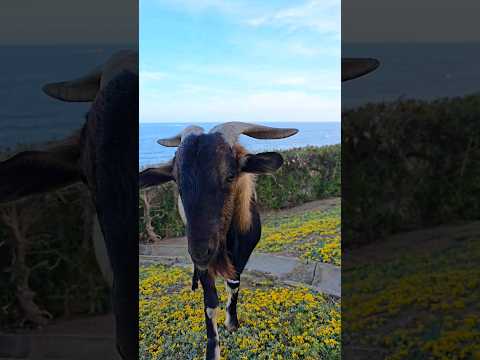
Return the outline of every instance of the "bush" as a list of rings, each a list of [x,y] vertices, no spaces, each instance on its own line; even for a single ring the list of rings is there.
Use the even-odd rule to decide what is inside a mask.
[[[273,175],[262,175],[258,177],[256,187],[259,205],[262,210],[285,208],[298,205],[306,202],[329,197],[340,196],[341,178],[341,148],[339,144],[330,146],[297,148],[283,151],[279,151],[283,156],[285,161],[282,167]],[[160,237],[179,236],[184,234],[184,228],[176,207],[177,190],[175,184],[166,184],[147,191],[153,192],[150,214],[155,231]],[[141,238],[147,238],[145,234],[144,205],[140,202],[140,226]]]
[[[154,188],[141,191],[140,195],[139,212],[140,216],[139,223],[140,239],[147,240],[148,237],[145,230],[144,207],[142,200],[143,194],[141,192],[148,191],[150,199],[150,203],[151,207],[150,212],[150,216],[152,220],[152,225],[156,234],[162,237],[171,237],[184,235],[184,226],[178,213],[177,206],[177,202],[178,192],[174,183],[167,183]]]
[[[110,307],[109,289],[103,278],[97,263],[91,237],[92,216],[94,212],[89,193],[85,186],[78,184],[51,193],[33,196],[14,203],[0,205],[0,328],[7,328],[34,326],[39,325],[25,314],[25,310],[19,303],[16,290],[19,280],[15,269],[20,257],[25,261],[25,267],[29,269],[28,287],[33,293],[32,304],[40,311],[47,311],[53,318],[66,317],[78,314],[98,314],[107,312]],[[21,145],[12,148],[0,148],[0,161],[4,161],[20,151],[41,149],[56,142],[49,142],[35,146]],[[13,233],[12,228],[7,223],[13,219],[23,234],[21,242]],[[18,256],[18,246],[25,246],[24,256]]]
[[[284,164],[277,172],[272,175],[263,175],[258,177],[257,184],[257,190],[259,205],[262,209],[277,209],[295,206],[306,202],[329,197],[340,196],[341,163],[341,149],[340,145],[332,145],[334,146],[298,148],[279,152],[284,156]]]
[[[391,233],[460,220],[471,220],[480,218],[480,165],[480,96],[467,96],[462,98],[442,99],[433,101],[399,100],[391,103],[371,104],[345,112],[342,117],[343,175],[343,194],[342,205],[344,246],[356,245],[369,242]]]
[[[85,214],[92,214],[92,211],[85,212],[85,207],[90,205],[87,190],[79,185],[52,194],[33,196],[27,200],[0,206],[0,235],[2,240],[0,244],[0,309],[0,327],[35,326],[35,321],[22,322],[26,315],[16,296],[16,289],[19,284],[17,265],[18,261],[23,260],[23,255],[18,255],[18,245],[25,247],[24,264],[29,270],[28,286],[34,293],[33,302],[39,310],[46,310],[55,318],[81,314],[97,314],[106,312],[110,308],[108,290],[97,264],[91,239],[91,222],[85,222]],[[15,236],[8,224],[12,218],[20,229],[25,229],[21,237]]]

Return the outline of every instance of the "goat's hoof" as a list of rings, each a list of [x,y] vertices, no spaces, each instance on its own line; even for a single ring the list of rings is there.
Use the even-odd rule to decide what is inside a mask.
[[[198,289],[198,281],[192,281],[192,283],[191,290],[194,291],[197,289]]]
[[[224,323],[226,327],[229,332],[234,332],[239,329],[239,324],[238,320],[234,321],[232,320],[230,321],[225,321],[225,323]]]

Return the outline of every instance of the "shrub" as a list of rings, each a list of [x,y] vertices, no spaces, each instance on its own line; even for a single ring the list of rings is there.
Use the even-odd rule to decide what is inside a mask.
[[[341,157],[340,144],[334,146],[297,148],[280,152],[284,158],[284,164],[278,171],[271,175],[263,175],[258,177],[257,184],[257,190],[259,205],[262,209],[277,209],[295,206],[310,201],[340,195],[341,161]]]
[[[82,314],[93,314],[104,313],[109,307],[108,289],[98,268],[91,238],[91,222],[86,220],[85,214],[92,214],[91,210],[86,211],[86,206],[90,206],[87,190],[82,186],[74,186],[51,194],[34,196],[18,203],[0,206],[0,235],[2,240],[0,244],[0,286],[2,290],[0,296],[0,327],[15,327],[22,325],[21,321],[26,315],[16,296],[16,289],[20,280],[13,275],[20,259],[25,261],[25,268],[29,269],[28,287],[34,292],[33,302],[38,309],[48,311],[54,318]],[[22,236],[14,235],[8,223],[13,219],[18,227],[25,229]],[[20,245],[26,247],[24,257],[15,250]],[[24,326],[37,325],[27,321]]]
[[[331,146],[298,148],[280,151],[285,160],[283,165],[274,175],[262,175],[258,177],[256,187],[259,205],[262,210],[285,208],[298,205],[305,202],[335,196],[340,196],[340,190],[341,168],[340,163],[341,159],[340,144]],[[177,192],[176,185],[169,183],[146,190],[153,192],[150,215],[155,231],[160,237],[179,236],[184,234],[184,228],[176,207]],[[140,202],[140,238],[146,239],[144,217],[144,205]]]
[[[389,103],[370,104],[345,112],[342,117],[343,215],[343,246],[349,246],[370,242],[390,233],[460,220],[478,219],[480,215],[480,181],[480,96],[467,96],[462,98],[442,99],[433,101],[401,100]]]

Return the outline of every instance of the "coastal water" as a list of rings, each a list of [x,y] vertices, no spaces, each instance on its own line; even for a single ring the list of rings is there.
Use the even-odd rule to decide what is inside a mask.
[[[317,146],[336,144],[340,143],[341,131],[339,122],[298,123],[300,122],[282,123],[264,123],[264,125],[286,128],[295,128],[299,129],[299,133],[294,136],[285,139],[273,140],[259,140],[241,135],[240,141],[249,151],[256,152],[285,149],[310,145]],[[161,146],[156,142],[159,138],[163,138],[173,136],[180,132],[188,124],[176,123],[140,123],[140,157],[139,162],[141,167],[164,162],[172,158],[176,148],[169,148]],[[215,125],[215,123],[204,123],[200,124],[194,124],[201,126],[207,131]]]
[[[428,43],[406,44],[399,43],[387,44],[342,44],[342,56],[349,57],[374,57],[380,61],[380,67],[372,73],[358,80],[342,83],[342,109],[351,108],[367,102],[379,102],[396,100],[400,98],[409,99],[422,99],[427,100],[442,97],[456,97],[480,92],[480,68],[477,63],[480,56],[480,43]]]
[[[47,97],[40,88],[48,82],[60,81],[77,77],[104,61],[115,51],[125,47],[120,45],[90,46],[91,45],[73,46],[0,46],[2,65],[0,69],[0,148],[14,147],[19,144],[39,143],[62,138],[83,124],[85,114],[89,107],[89,103],[66,103]],[[480,46],[473,44],[360,44],[350,45],[343,45],[343,56],[365,56],[378,58],[382,63],[379,69],[361,79],[343,84],[342,89],[342,105],[346,108],[358,106],[363,103],[408,98],[432,99],[439,97],[451,97],[480,92],[480,68],[477,61],[480,56]],[[299,134],[287,139],[275,141],[259,141],[243,137],[242,141],[253,151],[280,149],[297,146],[334,144],[340,141],[340,123],[293,123],[289,124],[273,124],[277,126],[296,126],[301,129]],[[154,142],[158,138],[173,135],[186,124],[145,123],[140,125],[140,164],[144,166],[167,160],[175,150],[164,148]],[[206,129],[213,124],[203,124]]]
[[[17,145],[41,143],[63,138],[82,126],[85,120],[85,115],[90,105],[89,103],[69,103],[50,98],[42,90],[42,86],[51,82],[70,80],[84,75],[92,69],[105,61],[113,52],[126,47],[121,45],[79,45],[75,46],[0,46],[1,59],[0,76],[0,148],[11,148]]]

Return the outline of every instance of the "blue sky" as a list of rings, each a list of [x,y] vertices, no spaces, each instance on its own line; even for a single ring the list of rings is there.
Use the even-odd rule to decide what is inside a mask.
[[[340,0],[275,1],[223,0],[140,0],[140,122],[157,122],[290,121],[340,121]]]

